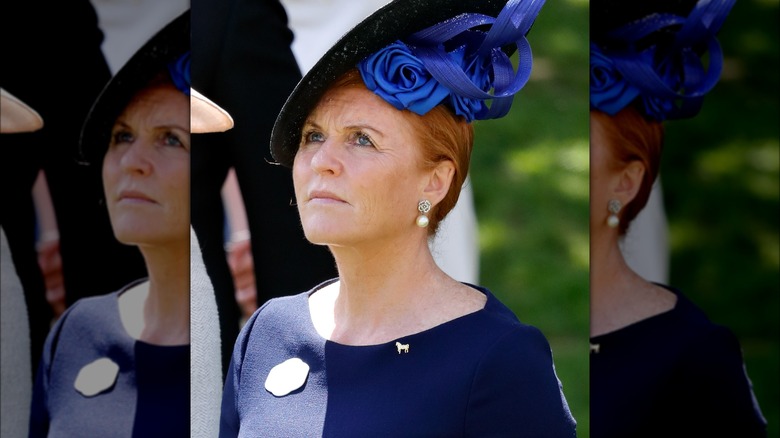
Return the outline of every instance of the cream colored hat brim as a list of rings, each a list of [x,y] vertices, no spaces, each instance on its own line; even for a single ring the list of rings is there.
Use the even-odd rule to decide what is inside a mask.
[[[37,112],[19,99],[8,92],[4,89],[0,87],[0,132],[5,133],[15,133],[32,132],[43,128],[43,119]]]
[[[191,112],[191,133],[199,133],[222,132],[226,131],[232,128],[234,124],[233,120],[229,113],[194,89],[190,88]]]

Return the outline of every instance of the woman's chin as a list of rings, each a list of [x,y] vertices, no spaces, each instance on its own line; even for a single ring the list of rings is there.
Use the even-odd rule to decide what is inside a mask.
[[[327,246],[335,245],[337,246],[342,245],[347,241],[355,239],[354,233],[349,233],[342,229],[337,229],[317,227],[304,227],[304,232],[305,236],[310,243],[317,245],[329,245]]]

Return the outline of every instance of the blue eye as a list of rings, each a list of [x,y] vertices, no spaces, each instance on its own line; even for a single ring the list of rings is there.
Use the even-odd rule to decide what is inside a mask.
[[[359,132],[355,134],[354,141],[358,146],[367,147],[372,147],[374,146],[373,142],[369,136],[361,132]]]
[[[129,131],[125,130],[119,130],[112,133],[112,144],[128,143],[133,141],[133,135]]]
[[[163,141],[166,146],[172,146],[179,147],[183,146],[181,141],[178,136],[172,133],[166,133],[164,138]]]
[[[312,131],[307,133],[304,135],[304,141],[305,143],[309,143],[316,142],[316,143],[323,142],[325,139],[324,135],[320,132],[316,131]]]

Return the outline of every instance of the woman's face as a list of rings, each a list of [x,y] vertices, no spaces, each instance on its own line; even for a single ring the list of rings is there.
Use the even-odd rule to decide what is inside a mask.
[[[157,85],[142,90],[136,95],[117,119],[112,129],[111,140],[103,162],[102,174],[108,210],[115,235],[120,242],[142,246],[164,244],[189,239],[190,203],[190,165],[189,98],[172,85]]]
[[[352,86],[339,88],[326,94],[317,107],[313,110],[303,128],[302,141],[293,165],[293,177],[298,207],[306,238],[314,243],[341,246],[352,246],[360,243],[379,244],[390,242],[399,235],[410,236],[416,228],[417,205],[421,198],[430,173],[421,167],[416,136],[399,111],[365,88]]]

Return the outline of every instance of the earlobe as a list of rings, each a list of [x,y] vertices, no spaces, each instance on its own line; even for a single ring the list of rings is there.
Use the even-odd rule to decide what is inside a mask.
[[[423,192],[424,197],[430,200],[433,204],[437,204],[445,197],[449,190],[452,181],[454,177],[455,169],[454,164],[448,159],[437,164],[437,166],[430,172],[427,184]]]

